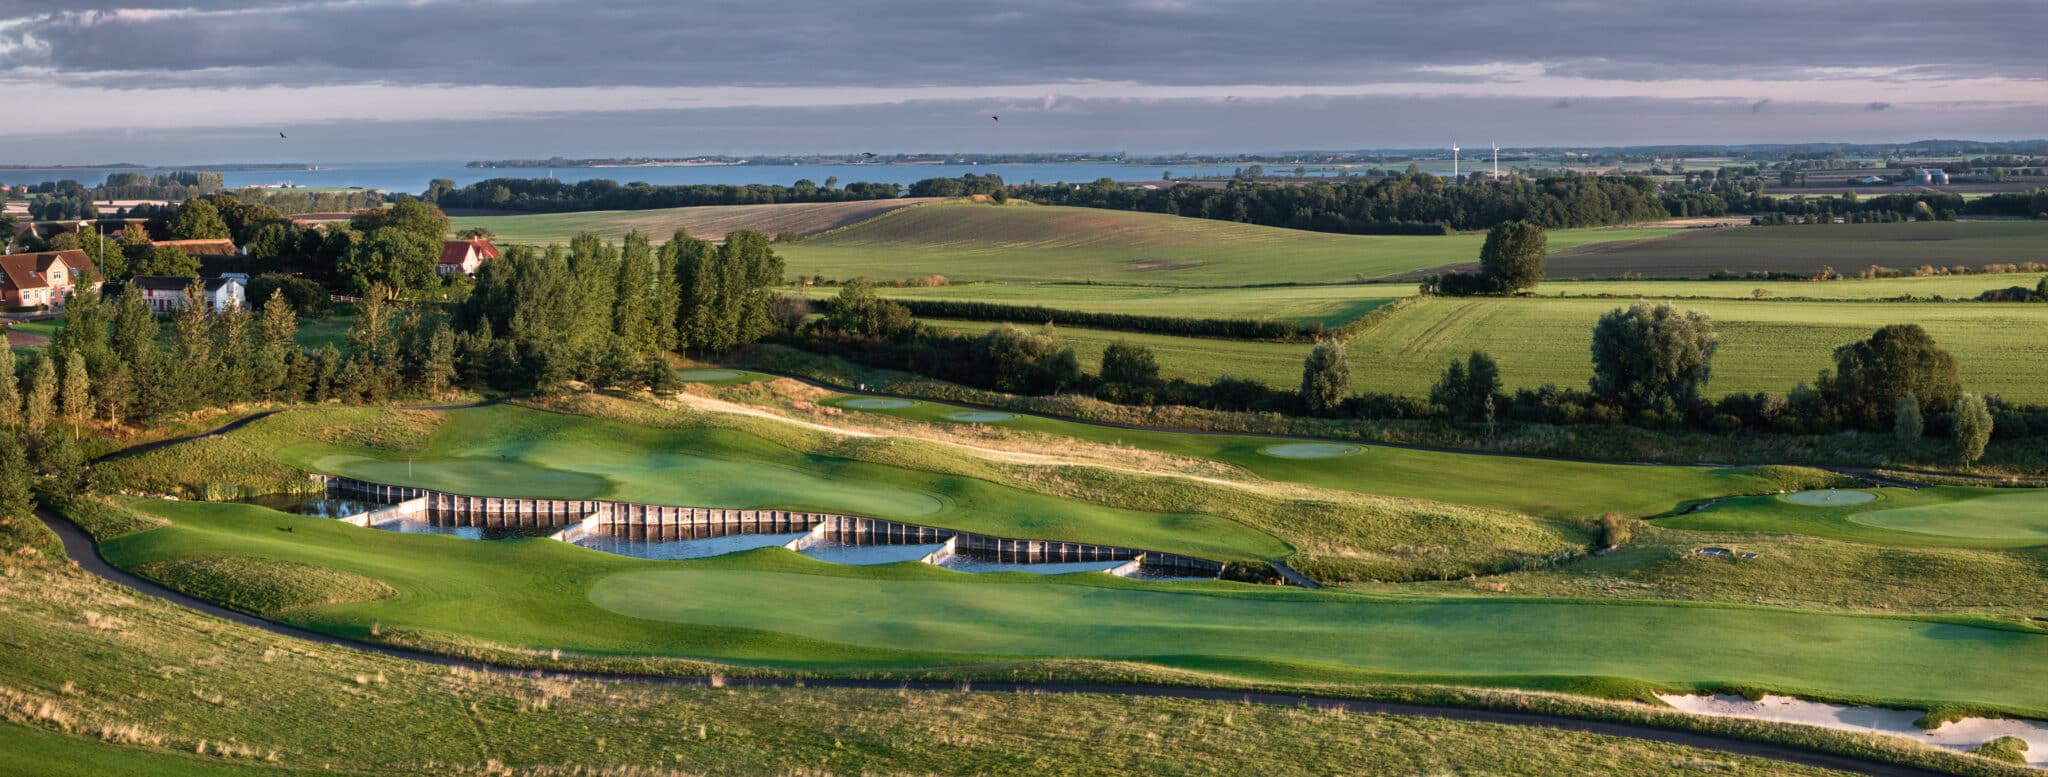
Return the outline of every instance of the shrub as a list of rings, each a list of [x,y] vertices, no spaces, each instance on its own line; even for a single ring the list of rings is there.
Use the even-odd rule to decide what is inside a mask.
[[[1954,437],[1959,461],[1964,464],[1975,462],[1982,457],[1991,437],[1993,429],[1993,419],[1982,398],[1974,394],[1963,394],[1956,400],[1954,418]]]
[[[1900,398],[1895,413],[1894,434],[1900,442],[1909,444],[1920,439],[1924,432],[1924,421],[1917,396],[1909,391]]]
[[[1341,404],[1349,394],[1350,370],[1343,341],[1319,343],[1305,360],[1300,395],[1309,412],[1315,415],[1327,415]]]

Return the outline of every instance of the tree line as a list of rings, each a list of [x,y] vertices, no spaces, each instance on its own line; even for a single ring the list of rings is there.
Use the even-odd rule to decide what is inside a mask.
[[[564,212],[602,210],[641,210],[693,206],[855,201],[897,198],[904,188],[894,183],[854,182],[841,187],[835,177],[820,185],[807,179],[788,186],[761,184],[739,185],[708,184],[656,185],[640,182],[624,184],[602,178],[571,183],[548,179],[493,178],[458,188],[447,178],[433,181],[419,199],[442,207],[540,212]]]
[[[1522,221],[1546,228],[1598,226],[1661,219],[1667,215],[1655,182],[1647,177],[1566,176],[1532,179],[1516,177],[1494,182],[1455,181],[1420,172],[1379,179],[1281,185],[1233,181],[1223,189],[1186,184],[1154,189],[1128,187],[1106,178],[1087,185],[1054,184],[1017,186],[1011,195],[1040,203],[1150,212],[1316,231],[1357,234],[1444,234],[1453,230],[1482,229],[1510,221]]]
[[[1318,322],[1306,326],[1284,321],[1252,319],[1191,318],[1100,312],[1088,312],[1033,305],[1017,305],[967,300],[897,299],[913,316],[984,321],[1029,322],[1169,335],[1290,342],[1319,337],[1324,327]]]

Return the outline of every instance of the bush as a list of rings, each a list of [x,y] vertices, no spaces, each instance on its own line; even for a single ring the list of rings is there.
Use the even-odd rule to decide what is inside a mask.
[[[1328,415],[1341,404],[1349,393],[1350,372],[1343,341],[1319,343],[1305,360],[1300,394],[1303,403],[1311,415]]]
[[[1956,402],[1954,417],[1954,437],[1959,461],[1964,464],[1972,463],[1982,458],[1993,432],[1993,419],[1982,398],[1972,394],[1962,394]]]
[[[1612,549],[1626,545],[1631,541],[1634,521],[1616,512],[1608,512],[1601,516],[1597,524],[1599,548]]]

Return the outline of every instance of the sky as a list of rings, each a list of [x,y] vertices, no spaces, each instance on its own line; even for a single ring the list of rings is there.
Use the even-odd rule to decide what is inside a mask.
[[[1713,3],[1475,0],[1386,3],[1367,0],[1034,0],[1028,3],[840,0],[0,0],[0,164],[409,160],[853,152],[1124,151],[1137,154],[1500,144],[1507,147],[2040,138],[2048,134],[2048,11],[2039,0],[1723,0]]]

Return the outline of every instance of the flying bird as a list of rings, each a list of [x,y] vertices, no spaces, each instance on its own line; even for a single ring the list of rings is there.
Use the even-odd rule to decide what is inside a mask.
[[[280,132],[279,135],[281,139],[283,139],[287,138],[286,134],[284,132]]]
[[[991,118],[994,122],[995,121],[999,122],[1000,119],[999,116],[993,115],[992,114]]]
[[[877,156],[874,152],[862,152],[861,156],[865,159],[871,159]]]

